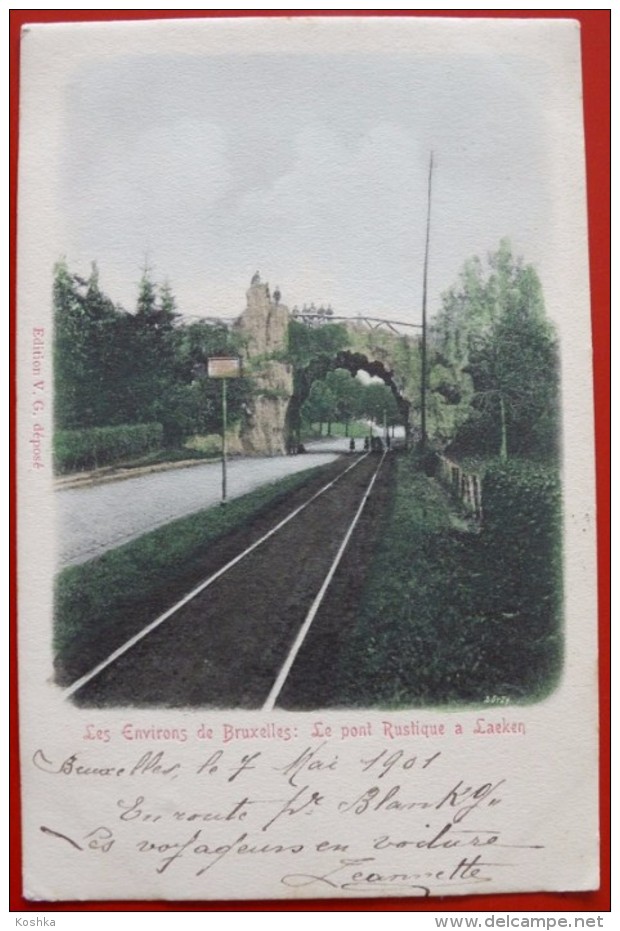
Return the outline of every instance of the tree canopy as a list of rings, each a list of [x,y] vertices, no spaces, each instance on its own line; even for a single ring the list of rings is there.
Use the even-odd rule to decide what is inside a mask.
[[[489,256],[487,268],[476,258],[466,262],[457,285],[444,294],[442,308],[432,327],[431,381],[433,410],[437,422],[448,426],[446,431],[452,449],[464,453],[499,456],[520,455],[544,459],[553,458],[557,453],[559,427],[558,410],[559,365],[556,338],[552,327],[546,318],[541,284],[534,268],[513,257],[509,242],[504,239],[497,252]],[[448,412],[453,411],[451,437]]]
[[[174,295],[169,284],[158,285],[146,267],[139,283],[135,311],[131,313],[113,303],[100,289],[97,267],[94,263],[88,280],[71,273],[63,259],[55,267],[53,291],[54,323],[55,421],[59,429],[72,429],[157,422],[162,424],[165,444],[175,445],[192,433],[216,432],[221,424],[220,386],[206,376],[206,360],[210,355],[237,353],[236,337],[224,326],[200,321],[184,323],[177,311]],[[248,379],[240,378],[231,383],[228,397],[230,422],[239,418],[250,389]]]
[[[302,406],[301,412],[303,420],[308,424],[327,424],[327,431],[329,436],[331,423],[335,422],[343,424],[347,436],[349,424],[354,420],[368,420],[380,424],[386,423],[390,426],[402,423],[402,416],[392,390],[382,382],[374,380],[365,384],[345,369],[337,368],[329,371],[324,378],[315,380],[311,386],[308,398]]]

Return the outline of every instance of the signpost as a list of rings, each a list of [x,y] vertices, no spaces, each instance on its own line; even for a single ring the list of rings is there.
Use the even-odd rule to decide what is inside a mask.
[[[227,379],[241,376],[241,360],[237,357],[210,357],[208,361],[207,377],[222,379],[222,385],[222,504],[226,504],[227,494],[227,456],[226,443],[227,421]]]

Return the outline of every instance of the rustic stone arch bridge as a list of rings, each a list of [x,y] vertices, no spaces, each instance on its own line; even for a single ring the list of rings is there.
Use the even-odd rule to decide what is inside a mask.
[[[250,455],[276,455],[285,453],[299,428],[300,409],[307,396],[313,381],[322,378],[330,369],[343,368],[355,375],[360,369],[380,378],[390,387],[400,408],[407,433],[411,431],[411,413],[419,404],[421,364],[417,331],[412,325],[368,317],[352,318],[325,316],[313,312],[291,313],[285,305],[272,298],[267,285],[255,280],[247,291],[247,308],[231,325],[241,338],[244,367],[253,380],[256,388],[252,403],[246,411],[239,435],[241,451]],[[329,357],[323,356],[304,369],[295,371],[287,357],[289,326],[291,319],[312,327],[336,322],[346,327],[349,344]]]

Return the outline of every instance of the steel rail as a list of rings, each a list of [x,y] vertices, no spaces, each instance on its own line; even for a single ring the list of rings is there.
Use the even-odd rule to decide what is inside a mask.
[[[369,497],[388,450],[384,450],[381,460],[368,485],[357,510],[326,576],[310,608],[285,661],[263,706],[262,710],[267,712],[272,711],[308,632],[312,624],[344,553]]]
[[[113,663],[150,633],[211,585],[248,555],[260,546],[312,503],[367,457],[370,453],[364,453],[332,480],[317,491],[305,502],[296,508],[265,534],[226,564],[220,569],[197,586],[170,608],[165,611],[114,651],[105,659],[65,689],[62,694],[63,699],[69,698]]]

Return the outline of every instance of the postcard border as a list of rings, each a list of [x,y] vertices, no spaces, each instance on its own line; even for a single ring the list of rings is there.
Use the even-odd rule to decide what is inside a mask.
[[[608,514],[610,509],[610,212],[610,64],[611,10],[506,10],[489,12],[482,10],[394,10],[371,12],[374,16],[572,19],[580,22],[582,39],[586,169],[594,381],[599,618],[600,810],[601,854],[601,889],[586,893],[532,893],[453,897],[440,900],[441,911],[605,911],[610,909],[610,530]],[[11,805],[10,828],[11,858],[10,911],[169,911],[169,903],[153,901],[110,901],[34,903],[23,898],[21,867],[21,838],[17,666],[17,549],[16,484],[16,303],[18,118],[20,29],[29,23],[123,21],[161,19],[314,16],[370,16],[369,11],[293,10],[248,11],[154,10],[10,10],[10,363],[11,367],[10,430],[12,457],[10,465],[11,529],[10,775]],[[280,911],[315,910],[405,911],[437,910],[438,900],[403,899],[230,902],[174,901],[178,911],[251,910],[255,907]]]

